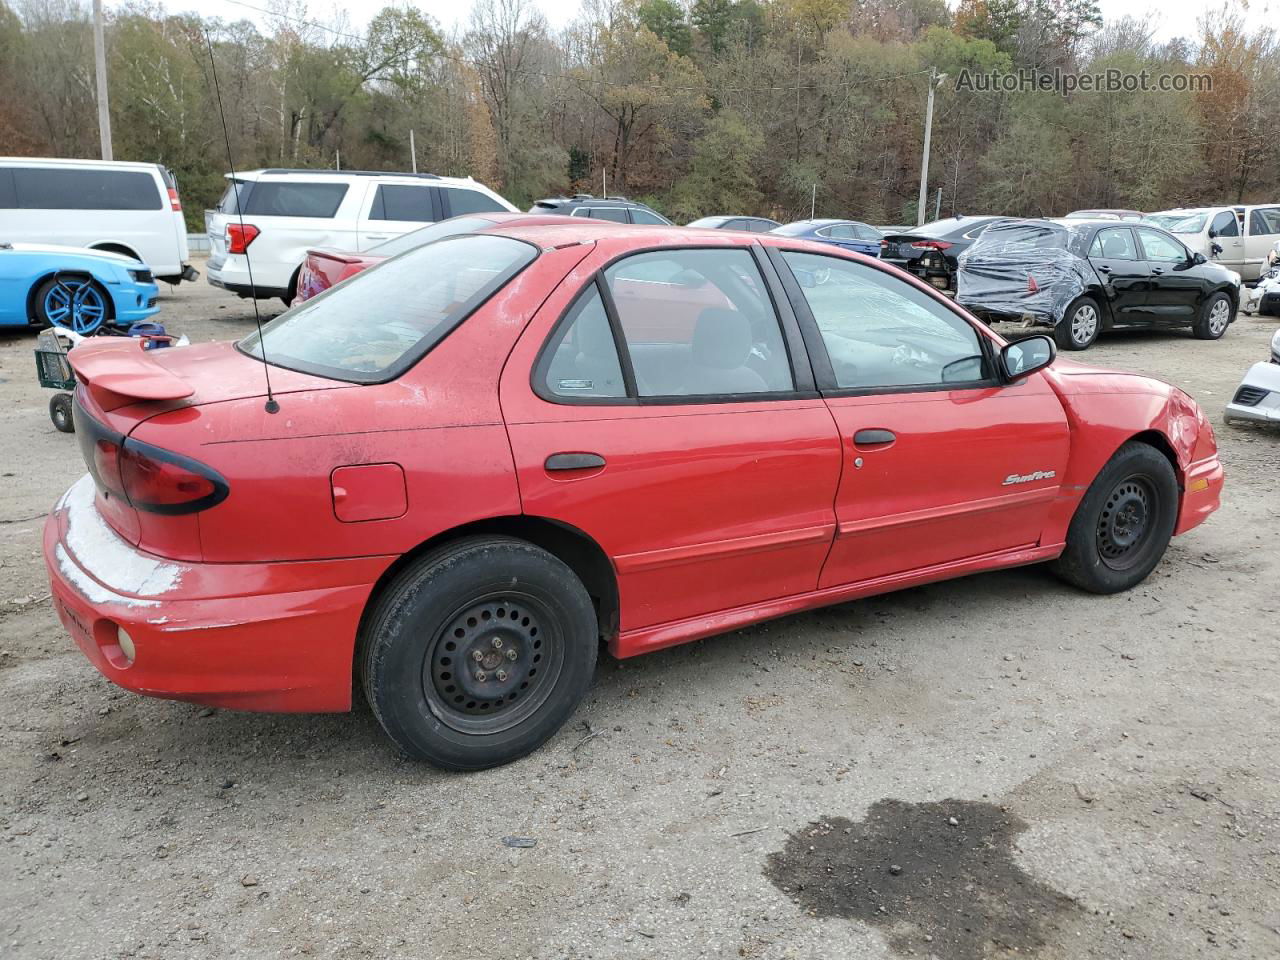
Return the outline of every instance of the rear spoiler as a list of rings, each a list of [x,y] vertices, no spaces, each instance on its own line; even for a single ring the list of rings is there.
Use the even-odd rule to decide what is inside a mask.
[[[320,257],[342,263],[350,264],[363,262],[365,258],[361,254],[348,253],[340,251],[336,249],[322,248],[311,248],[307,250],[307,256],[313,256]]]
[[[81,343],[68,352],[67,358],[78,379],[104,409],[110,409],[126,400],[178,400],[194,395],[194,387],[156,362],[154,356],[157,351],[145,350],[145,339],[131,338],[100,339]]]

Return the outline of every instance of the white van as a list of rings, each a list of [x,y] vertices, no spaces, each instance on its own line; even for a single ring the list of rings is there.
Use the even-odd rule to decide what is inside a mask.
[[[1267,254],[1280,238],[1280,204],[1259,205],[1180,208],[1149,214],[1146,219],[1177,235],[1190,249],[1239,273],[1244,281],[1258,280]]]
[[[245,297],[282,298],[287,306],[294,298],[299,270],[309,249],[319,247],[359,252],[427,224],[459,215],[499,211],[518,212],[508,201],[474,180],[423,174],[350,171],[267,169],[237,173],[214,210],[206,211],[205,220],[211,247],[207,281]]]
[[[83,247],[119,253],[148,264],[156,278],[172,283],[194,279],[199,275],[190,265],[186,229],[176,182],[167,168],[153,163],[0,157],[0,240]]]

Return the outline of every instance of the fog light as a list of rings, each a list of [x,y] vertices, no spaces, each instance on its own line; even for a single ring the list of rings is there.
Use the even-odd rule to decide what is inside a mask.
[[[117,643],[120,653],[126,664],[132,664],[135,659],[136,653],[134,642],[128,633],[121,627],[117,627]]]

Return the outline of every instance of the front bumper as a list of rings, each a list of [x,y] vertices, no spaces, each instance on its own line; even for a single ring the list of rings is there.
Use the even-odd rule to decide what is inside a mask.
[[[1180,535],[1197,526],[1219,508],[1224,479],[1224,470],[1216,453],[1210,457],[1192,464],[1185,471],[1183,495],[1174,535]]]
[[[97,513],[91,479],[87,478],[71,489],[46,520],[43,545],[55,610],[67,631],[96,669],[115,684],[139,694],[229,708],[279,712],[346,711],[351,707],[353,652],[360,617],[374,584],[393,557],[261,564],[197,564],[172,562],[136,549],[115,535]],[[131,640],[132,659],[125,653]]]
[[[124,326],[150,318],[159,311],[158,299],[159,291],[158,285],[154,283],[134,283],[115,283],[107,285],[113,304],[113,321],[115,325]]]
[[[1280,424],[1280,364],[1265,361],[1253,364],[1225,409],[1225,419],[1229,422],[1233,420],[1244,420],[1263,423]]]

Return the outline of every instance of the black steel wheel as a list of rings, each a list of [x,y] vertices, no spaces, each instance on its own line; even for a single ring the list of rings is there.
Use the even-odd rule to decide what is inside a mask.
[[[64,433],[73,433],[75,429],[73,419],[73,400],[70,394],[63,392],[58,392],[49,401],[49,412],[51,420],[57,430]]]
[[[1170,541],[1177,518],[1179,491],[1175,470],[1165,454],[1146,443],[1131,441],[1120,448],[1100,471],[1081,500],[1068,530],[1064,552],[1054,563],[1054,570],[1064,579],[1088,591],[1107,594],[1126,590],[1145,579],[1160,561]]]
[[[591,683],[599,642],[595,609],[581,581],[563,561],[530,543],[506,537],[472,537],[452,543],[412,561],[377,597],[362,626],[359,661],[366,698],[387,734],[407,754],[448,769],[477,770],[509,762],[541,746],[569,718]]]

